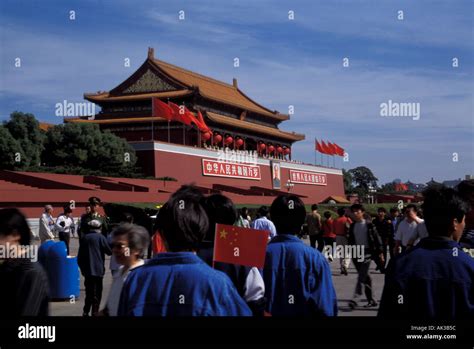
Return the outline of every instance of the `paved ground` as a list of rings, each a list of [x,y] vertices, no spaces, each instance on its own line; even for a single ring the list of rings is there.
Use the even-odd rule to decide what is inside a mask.
[[[333,282],[335,287],[338,301],[339,312],[339,316],[376,316],[378,308],[363,308],[365,302],[360,304],[360,307],[351,312],[348,306],[348,302],[352,297],[355,286],[357,275],[356,271],[353,265],[350,266],[348,276],[341,275],[339,269],[339,260],[335,259],[331,264],[333,278]],[[68,301],[62,302],[50,302],[50,314],[54,316],[81,316],[84,299],[83,299],[85,291],[83,279],[81,276],[81,297],[74,304]],[[373,284],[375,300],[379,301],[382,291],[384,279],[383,275],[374,270],[374,263],[372,263],[371,273]],[[107,271],[104,280],[104,288],[101,308],[103,308],[109,291],[112,279],[110,271]],[[76,255],[78,247],[78,239],[71,239],[70,249],[72,255]],[[108,270],[109,258],[107,256],[106,266]],[[305,243],[310,243],[306,239]]]

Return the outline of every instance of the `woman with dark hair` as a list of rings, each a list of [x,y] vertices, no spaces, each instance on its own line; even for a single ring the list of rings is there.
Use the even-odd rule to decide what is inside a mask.
[[[202,196],[197,189],[187,186],[177,191],[159,211],[156,227],[162,236],[168,252],[160,253],[144,265],[133,270],[127,278],[122,290],[118,312],[118,316],[250,316],[252,313],[244,301],[239,295],[231,281],[224,273],[214,270],[198,257],[196,253],[209,228],[209,221],[206,213],[201,204]]]
[[[31,260],[36,258],[36,246],[30,245],[31,233],[25,217],[18,209],[14,208],[0,209],[0,251],[8,252],[9,255],[0,254],[0,317],[31,316],[48,316],[48,281],[46,275],[40,264]]]
[[[240,295],[245,300],[255,316],[263,316],[265,308],[265,287],[262,275],[258,268],[220,262],[213,262],[214,242],[216,224],[234,225],[238,218],[238,212],[232,201],[228,198],[220,194],[214,194],[204,199],[203,205],[209,219],[209,227],[205,239],[201,245],[198,255],[209,265],[220,271],[224,272],[231,279]]]

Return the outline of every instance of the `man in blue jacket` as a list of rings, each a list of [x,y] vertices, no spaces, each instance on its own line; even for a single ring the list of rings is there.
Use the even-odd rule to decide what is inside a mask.
[[[419,319],[427,319],[431,318],[446,319],[474,317],[474,260],[462,250],[458,243],[465,225],[465,216],[468,211],[468,204],[462,200],[458,192],[452,189],[441,186],[428,188],[424,193],[424,202],[422,207],[429,236],[423,239],[412,249],[402,254],[391,261],[387,270],[384,289],[378,315],[384,317]]]
[[[271,218],[275,225],[278,235],[271,240],[267,248],[264,272],[264,277],[267,302],[267,311],[274,316],[337,316],[337,305],[336,296],[332,281],[331,270],[324,256],[318,251],[304,244],[297,236],[305,222],[306,214],[303,202],[296,196],[282,196],[277,197],[273,202],[270,211]]]
[[[157,218],[157,227],[169,252],[159,254],[143,266],[134,269],[129,275],[122,291],[119,307],[118,315],[127,316],[251,316],[252,312],[238,293],[231,280],[223,273],[213,269],[197,256],[196,252],[208,229],[209,222],[205,211],[200,202],[202,195],[195,189],[191,187],[184,187],[175,193],[165,205],[161,208]]]
[[[85,291],[85,302],[83,310],[83,316],[89,316],[92,307],[92,315],[96,316],[99,310],[103,288],[103,279],[105,272],[105,255],[111,255],[112,252],[106,238],[101,234],[102,228],[102,222],[99,220],[91,220],[89,223],[89,234],[82,236],[77,258],[79,267],[84,277]]]

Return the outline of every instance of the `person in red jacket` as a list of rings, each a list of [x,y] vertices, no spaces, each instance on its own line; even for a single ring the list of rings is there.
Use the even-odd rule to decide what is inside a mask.
[[[325,254],[330,262],[334,261],[333,260],[333,248],[335,243],[336,235],[334,231],[333,223],[334,223],[330,213],[331,212],[328,211],[324,212],[324,219],[322,227],[323,231],[323,237]]]
[[[337,210],[339,217],[334,220],[333,225],[333,229],[336,236],[336,245],[344,247],[344,255],[340,256],[340,262],[341,274],[348,275],[347,269],[348,269],[350,262],[350,258],[351,258],[350,254],[346,255],[345,247],[348,243],[348,234],[350,225],[352,222],[350,218],[346,216],[346,209],[342,207]]]

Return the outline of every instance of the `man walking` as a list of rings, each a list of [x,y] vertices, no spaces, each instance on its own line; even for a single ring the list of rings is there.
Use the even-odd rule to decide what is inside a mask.
[[[253,220],[252,227],[254,229],[261,230],[265,230],[270,232],[269,239],[271,239],[276,236],[277,232],[275,226],[272,221],[268,219],[269,213],[268,207],[266,206],[261,206],[258,211],[258,214],[259,218],[254,221]]]
[[[349,244],[359,246],[362,252],[359,256],[353,256],[353,262],[358,273],[358,277],[353,298],[348,305],[353,309],[358,306],[358,302],[362,295],[362,287],[364,289],[368,304],[364,307],[373,307],[377,306],[377,302],[373,297],[372,280],[369,273],[370,264],[373,258],[379,266],[383,261],[382,243],[379,235],[375,227],[371,222],[364,219],[364,214],[365,210],[363,206],[359,204],[353,204],[351,208],[355,221],[350,227],[349,232]]]
[[[382,240],[382,245],[384,261],[387,261],[387,249],[389,249],[390,241],[393,235],[393,226],[391,221],[386,215],[386,209],[380,206],[377,211],[377,217],[374,218],[372,222],[376,228]],[[382,268],[381,272],[383,273],[384,271]],[[385,262],[383,266],[385,268]]]
[[[110,256],[112,252],[105,236],[102,235],[101,222],[97,220],[93,220],[88,223],[89,228],[89,232],[82,238],[78,253],[78,264],[85,279],[85,287],[86,293],[83,311],[83,316],[89,316],[92,307],[92,315],[96,316],[99,310],[102,295],[103,285],[103,279],[105,272],[105,254]]]
[[[337,210],[339,217],[334,220],[333,225],[334,232],[336,235],[336,246],[343,246],[342,251],[343,251],[343,255],[340,259],[341,274],[348,275],[348,269],[350,262],[350,255],[346,255],[346,251],[345,247],[348,243],[348,235],[350,226],[352,223],[351,219],[345,215],[346,210],[342,207]]]
[[[405,219],[399,223],[398,227],[395,233],[395,241],[394,254],[396,255],[407,250],[408,248],[412,247],[412,241],[413,241],[417,231],[417,225],[424,221],[417,216],[418,209],[416,205],[412,204],[408,204],[405,209]]]
[[[310,245],[312,248],[316,248],[316,242],[318,242],[318,249],[321,253],[324,245],[322,235],[321,227],[322,227],[320,214],[318,212],[318,205],[314,203],[311,207],[311,212],[306,217],[304,226],[309,236],[310,241]]]

